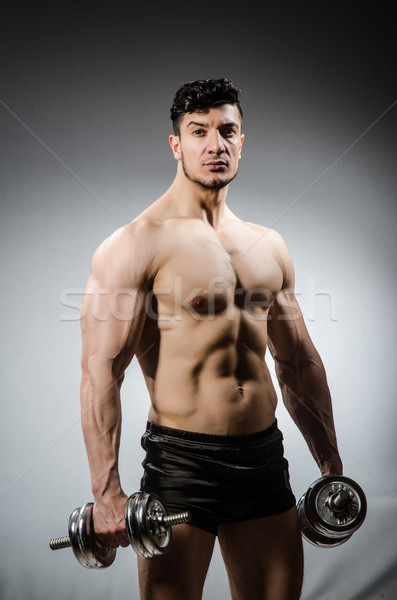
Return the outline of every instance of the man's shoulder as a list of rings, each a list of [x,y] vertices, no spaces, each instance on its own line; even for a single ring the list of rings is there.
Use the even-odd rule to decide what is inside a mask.
[[[100,274],[107,279],[119,280],[130,277],[134,278],[138,274],[144,278],[150,277],[151,270],[155,270],[155,261],[158,249],[157,248],[155,231],[158,226],[154,220],[141,215],[129,223],[118,228],[100,244],[93,255],[91,268],[93,273]]]
[[[293,265],[289,250],[285,241],[281,234],[275,229],[252,223],[247,222],[246,225],[250,234],[250,249],[255,250],[260,256],[267,252],[270,252],[276,260],[284,273],[290,273],[293,269]]]
[[[149,254],[156,255],[155,245],[159,234],[159,230],[164,226],[164,219],[157,208],[160,199],[151,204],[139,214],[130,222],[118,228],[107,238],[102,243],[100,247],[105,248],[110,252],[118,252],[122,250],[126,252],[130,251],[135,252],[149,252]]]
[[[281,234],[277,230],[259,224],[246,221],[243,221],[244,225],[249,229],[251,234],[255,237],[257,237],[258,242],[262,240],[264,244],[268,244],[273,246],[277,249],[283,250],[286,246],[285,242]]]

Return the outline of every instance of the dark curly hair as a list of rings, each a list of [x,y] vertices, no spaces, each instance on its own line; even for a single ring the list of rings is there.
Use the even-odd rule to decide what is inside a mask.
[[[243,114],[239,100],[239,96],[240,90],[232,84],[232,82],[226,79],[209,79],[205,80],[190,81],[181,86],[180,89],[176,92],[171,110],[171,118],[175,135],[180,135],[180,120],[184,114],[195,112],[206,112],[211,108],[226,104],[232,104],[237,106],[242,120]]]

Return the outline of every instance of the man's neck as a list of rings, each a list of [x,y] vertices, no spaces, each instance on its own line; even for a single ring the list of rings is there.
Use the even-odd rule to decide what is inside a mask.
[[[226,199],[228,191],[228,185],[220,189],[208,189],[203,186],[177,174],[173,183],[165,195],[168,197],[171,202],[178,206],[178,210],[184,215],[199,218],[206,222],[215,229],[219,227],[223,220],[228,217],[231,213],[226,204]]]

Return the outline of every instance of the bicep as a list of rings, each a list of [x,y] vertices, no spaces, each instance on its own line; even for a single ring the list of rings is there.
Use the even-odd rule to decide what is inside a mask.
[[[81,315],[82,347],[82,363],[87,369],[90,361],[99,361],[105,364],[112,365],[117,361],[124,370],[129,363],[135,352],[142,330],[145,318],[144,301],[144,293],[134,288],[101,288],[98,282],[90,278],[87,285],[82,306]]]

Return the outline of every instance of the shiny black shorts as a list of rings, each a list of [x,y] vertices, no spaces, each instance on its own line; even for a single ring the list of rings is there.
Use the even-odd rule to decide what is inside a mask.
[[[248,435],[223,436],[184,431],[148,423],[146,431],[142,438],[142,447],[147,452],[143,463],[144,473],[141,483],[141,490],[159,495],[167,511],[171,513],[190,510],[192,515],[192,524],[216,535],[220,523],[249,520],[283,512],[295,505],[295,499],[289,484],[288,462],[283,455],[283,437],[275,421],[272,426],[262,432]]]

